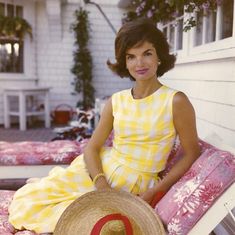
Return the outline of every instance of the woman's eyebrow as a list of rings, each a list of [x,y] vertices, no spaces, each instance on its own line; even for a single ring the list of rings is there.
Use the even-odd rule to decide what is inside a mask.
[[[129,55],[133,55],[135,54],[127,53],[126,52],[126,56]]]
[[[146,50],[142,53],[150,52],[148,51],[153,51],[153,49],[151,48]],[[129,55],[133,55],[135,54],[127,53],[126,52],[126,56]]]
[[[144,51],[144,53],[145,53],[149,51],[153,51],[153,49],[151,48]]]

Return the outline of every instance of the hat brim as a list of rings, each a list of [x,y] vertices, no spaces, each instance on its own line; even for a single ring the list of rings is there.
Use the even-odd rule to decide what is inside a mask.
[[[127,217],[130,221],[133,229],[134,235],[166,235],[164,228],[160,219],[154,210],[145,202],[142,199],[127,192],[122,191],[110,190],[100,190],[87,193],[75,200],[64,212],[60,218],[55,228],[54,235],[88,235],[91,233],[92,229],[97,222],[99,220],[103,217],[110,214],[119,213]]]

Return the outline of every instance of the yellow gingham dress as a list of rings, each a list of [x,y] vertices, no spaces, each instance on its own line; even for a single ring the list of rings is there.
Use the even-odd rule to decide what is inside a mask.
[[[141,193],[153,186],[159,180],[158,173],[164,169],[169,154],[173,145],[176,136],[176,132],[173,124],[172,109],[172,100],[176,91],[165,86],[163,86],[151,95],[142,99],[134,99],[131,94],[131,89],[115,93],[112,97],[112,102],[114,121],[114,136],[113,147],[104,147],[101,151],[100,155],[102,162],[104,172],[109,182],[113,188],[124,190],[136,194]],[[9,220],[15,228],[19,229],[23,228],[33,230],[38,233],[53,232],[56,224],[63,211],[77,198],[85,193],[95,190],[95,188],[85,166],[82,154],[74,160],[69,167],[65,169],[60,167],[56,167],[51,170],[48,176],[43,178],[36,182],[28,183],[16,192],[9,209],[10,214]]]

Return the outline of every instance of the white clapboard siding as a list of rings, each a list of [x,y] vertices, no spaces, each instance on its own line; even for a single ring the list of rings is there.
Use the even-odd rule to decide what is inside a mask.
[[[57,41],[51,40],[48,30],[49,30],[45,6],[45,2],[38,2],[37,7],[38,17],[37,15],[38,23],[38,48],[37,52],[38,62],[38,73],[40,84],[54,87],[51,91],[51,103],[52,109],[58,104],[63,103],[67,103],[73,106],[76,104],[79,96],[70,95],[74,87],[70,84],[73,80],[73,75],[70,71],[73,64],[73,58],[72,54],[75,49],[74,45],[74,38],[73,34],[70,30],[71,23],[74,22],[74,12],[80,5],[76,3],[72,3],[62,4],[61,9],[62,39]],[[108,58],[113,59],[114,57],[114,41],[115,35],[102,15],[94,5],[87,4],[84,8],[89,11],[90,33],[90,38],[89,47],[91,52],[93,63],[93,83],[96,91],[95,96],[100,97],[111,95],[113,92],[130,86],[128,80],[124,81],[113,74],[107,67],[106,62]],[[121,19],[123,12],[117,8],[115,4],[107,4],[101,1],[100,6],[117,30],[121,24]]]
[[[130,83],[129,79],[122,79],[112,73],[106,64],[108,58],[111,62],[115,62],[114,46],[115,34],[110,27],[96,7],[91,5],[87,5],[86,9],[90,12],[89,17],[91,25],[91,40],[90,47],[93,58],[93,67],[94,81],[93,83],[96,90],[96,97],[109,96],[116,91],[130,87]],[[117,32],[121,25],[121,19],[123,15],[123,11],[114,5],[108,4],[100,4],[100,6],[116,30]]]
[[[217,60],[213,60],[197,62],[198,61],[188,63],[176,64],[176,68],[167,73],[161,80],[163,83],[178,90],[183,91],[189,98],[195,108],[197,119],[197,124],[199,135],[202,138],[214,132],[222,138],[224,142],[234,147],[235,145],[235,68],[235,59],[227,58]]]

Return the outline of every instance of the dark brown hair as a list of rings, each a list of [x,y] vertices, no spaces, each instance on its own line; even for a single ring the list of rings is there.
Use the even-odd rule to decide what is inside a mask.
[[[126,23],[122,26],[117,35],[115,41],[115,51],[116,63],[111,63],[108,59],[107,63],[108,67],[115,73],[121,77],[128,77],[132,80],[136,80],[129,74],[129,72],[126,67],[126,51],[129,49],[146,41],[152,43],[156,51],[158,57],[161,63],[158,67],[157,72],[157,76],[162,76],[166,72],[174,67],[175,61],[176,59],[174,55],[169,54],[169,45],[164,35],[160,30],[156,28],[155,24],[149,19],[139,18],[139,19]]]

